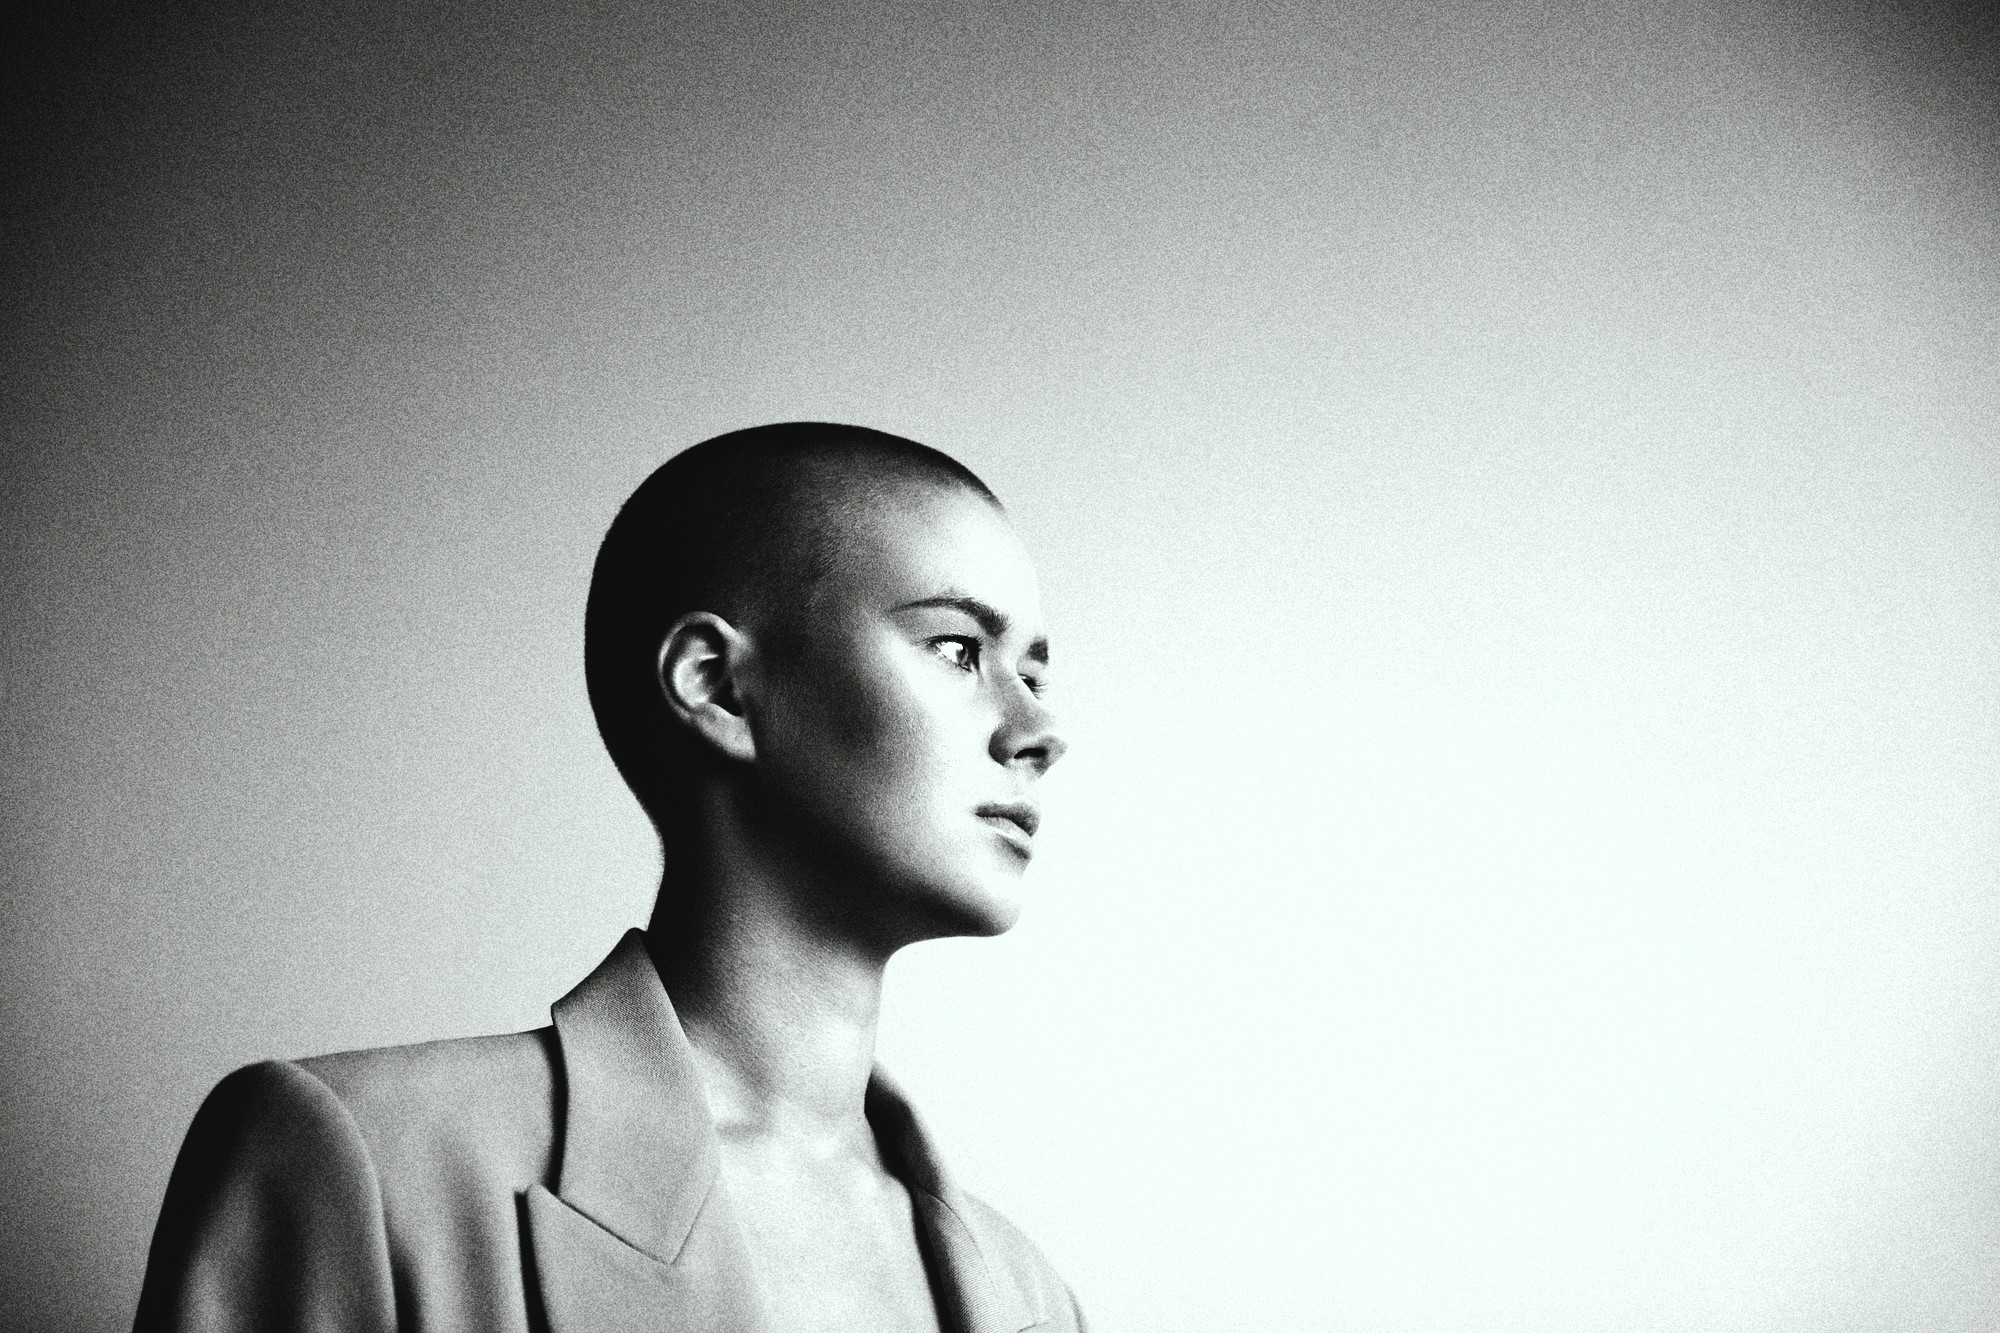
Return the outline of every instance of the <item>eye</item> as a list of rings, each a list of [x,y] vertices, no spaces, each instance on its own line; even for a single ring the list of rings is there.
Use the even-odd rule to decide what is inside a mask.
[[[980,659],[980,647],[977,640],[961,636],[949,636],[929,641],[928,647],[956,669],[970,673],[978,670]]]
[[[1037,675],[1029,675],[1023,674],[1020,678],[1030,694],[1038,698],[1043,696],[1048,687],[1048,682],[1044,677]]]

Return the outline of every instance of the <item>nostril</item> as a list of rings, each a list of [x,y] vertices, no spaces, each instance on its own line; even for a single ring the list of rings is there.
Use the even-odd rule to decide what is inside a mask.
[[[1044,770],[1053,765],[1067,750],[1067,744],[1059,738],[1050,736],[1023,747],[1018,753],[1019,757],[1034,763],[1039,768]]]

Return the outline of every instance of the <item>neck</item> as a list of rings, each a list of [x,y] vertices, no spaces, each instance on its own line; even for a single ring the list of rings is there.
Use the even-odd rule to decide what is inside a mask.
[[[829,1147],[868,1136],[863,1099],[873,1066],[884,969],[891,949],[832,930],[823,905],[832,886],[800,882],[800,871],[780,859],[752,854],[755,845],[730,835],[733,820],[711,823],[703,854],[691,864],[671,865],[648,934],[649,947],[689,1039],[711,1111],[724,1139],[777,1137]]]

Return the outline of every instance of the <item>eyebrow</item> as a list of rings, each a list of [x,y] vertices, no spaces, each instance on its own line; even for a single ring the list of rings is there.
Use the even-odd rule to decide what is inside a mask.
[[[954,609],[972,618],[989,637],[997,640],[1004,637],[1011,624],[1004,613],[983,600],[964,594],[949,593],[908,602],[892,608],[892,613],[917,609],[934,608]],[[1049,661],[1049,644],[1046,636],[1035,639],[1027,648],[1026,657],[1045,666]]]

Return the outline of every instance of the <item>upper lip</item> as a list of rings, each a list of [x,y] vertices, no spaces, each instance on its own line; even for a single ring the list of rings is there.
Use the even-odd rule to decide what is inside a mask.
[[[1008,819],[1018,826],[1030,837],[1034,836],[1040,821],[1039,811],[1033,804],[1024,801],[987,803],[977,807],[976,814],[981,817],[998,817]]]

